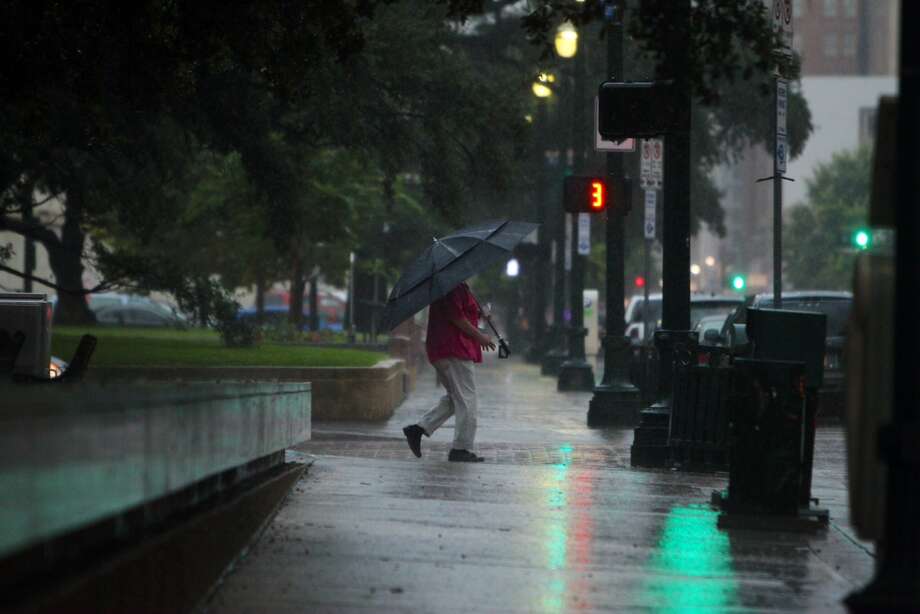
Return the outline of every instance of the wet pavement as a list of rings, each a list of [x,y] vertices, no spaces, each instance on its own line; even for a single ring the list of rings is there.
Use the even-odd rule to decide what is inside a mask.
[[[843,432],[839,426],[818,428],[813,493],[832,514],[829,527],[813,532],[718,529],[716,512],[708,504],[710,492],[727,486],[727,475],[629,468],[630,430],[590,430],[584,425],[590,393],[556,393],[554,378],[541,377],[537,366],[491,358],[477,370],[480,410],[477,450],[487,461],[479,464],[447,463],[452,433],[452,420],[431,438],[423,438],[423,459],[412,457],[401,432],[441,396],[431,370],[420,375],[418,388],[387,423],[314,423],[314,440],[299,447],[297,454],[314,462],[268,527],[212,598],[205,610],[215,613],[322,612],[492,612],[645,611],[670,612],[733,611],[843,612],[840,600],[871,577],[874,561],[870,544],[858,541],[848,522]]]

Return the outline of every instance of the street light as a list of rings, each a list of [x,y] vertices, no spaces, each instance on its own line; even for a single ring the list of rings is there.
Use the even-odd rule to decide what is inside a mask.
[[[506,275],[513,278],[518,276],[520,268],[519,267],[519,263],[517,259],[512,259],[507,262],[506,267]]]
[[[576,55],[578,46],[578,33],[574,26],[569,22],[563,22],[557,29],[554,41],[556,53],[563,58],[571,58]]]
[[[705,265],[709,267],[713,267],[715,264],[715,258],[712,256],[707,256],[705,259]]]
[[[551,73],[543,72],[538,75],[536,80],[532,85],[532,90],[535,96],[539,98],[548,98],[552,96],[553,92],[550,85],[555,82],[555,76]]]

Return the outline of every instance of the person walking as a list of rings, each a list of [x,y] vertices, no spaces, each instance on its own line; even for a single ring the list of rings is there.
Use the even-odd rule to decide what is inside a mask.
[[[416,457],[421,457],[421,438],[423,434],[429,438],[452,415],[456,416],[453,446],[447,460],[457,462],[481,462],[485,460],[473,452],[477,423],[477,409],[478,403],[474,377],[474,364],[482,362],[482,350],[495,350],[495,344],[489,336],[478,329],[480,308],[466,282],[462,282],[445,296],[430,305],[426,344],[426,351],[429,362],[435,367],[439,383],[444,386],[446,393],[417,423],[405,427],[403,431],[411,450]]]

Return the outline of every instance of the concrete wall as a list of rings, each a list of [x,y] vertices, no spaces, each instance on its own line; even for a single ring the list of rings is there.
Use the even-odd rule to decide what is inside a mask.
[[[124,511],[177,492],[205,478],[267,456],[311,438],[311,385],[296,383],[223,381],[214,382],[123,382],[47,385],[0,385],[0,557],[100,521]]]
[[[125,367],[91,368],[86,377],[103,381],[115,381],[127,379],[185,381],[220,381],[233,380],[246,381],[309,382],[312,386],[312,417],[316,420],[384,420],[389,418],[408,393],[405,361],[398,359],[387,359],[371,367],[321,367],[317,368],[283,367]]]

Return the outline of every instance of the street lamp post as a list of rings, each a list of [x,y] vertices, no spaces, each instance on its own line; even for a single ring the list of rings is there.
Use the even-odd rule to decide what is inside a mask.
[[[541,363],[541,375],[558,376],[562,363],[568,358],[567,337],[568,328],[564,317],[567,287],[566,280],[566,223],[567,217],[563,209],[561,201],[558,201],[550,206],[554,223],[554,231],[555,258],[553,262],[553,322],[548,339],[548,350],[544,353]],[[557,55],[566,59],[574,57],[578,50],[578,32],[571,23],[566,22],[559,27],[554,40],[554,44]]]
[[[546,349],[546,323],[545,319],[548,270],[548,233],[546,228],[547,210],[545,194],[546,190],[545,171],[545,139],[544,134],[547,129],[548,115],[546,107],[553,93],[552,88],[555,78],[551,73],[543,72],[532,85],[532,90],[538,101],[536,152],[536,168],[535,197],[539,227],[536,256],[530,281],[533,289],[530,316],[531,346],[526,356],[529,361],[540,362]]]
[[[632,423],[636,420],[640,401],[639,390],[628,381],[627,364],[630,346],[625,334],[624,293],[625,260],[624,253],[624,212],[621,207],[616,206],[607,209],[606,250],[606,308],[604,348],[604,372],[601,383],[594,388],[594,395],[590,401],[587,417],[587,426],[598,426],[616,423]],[[607,44],[608,79],[623,80],[623,26],[622,15],[614,11],[608,17]],[[617,180],[623,176],[623,153],[607,152],[606,159],[608,176]]]
[[[572,215],[572,237],[571,246],[572,260],[570,305],[571,309],[571,325],[569,329],[569,357],[560,367],[556,389],[562,391],[578,390],[587,391],[592,390],[595,385],[593,369],[585,358],[585,340],[583,291],[585,262],[588,257],[578,254],[578,215]],[[575,62],[575,71],[572,120],[573,124],[574,174],[578,174],[583,171],[585,150],[584,107],[585,58],[583,54],[574,54]]]

